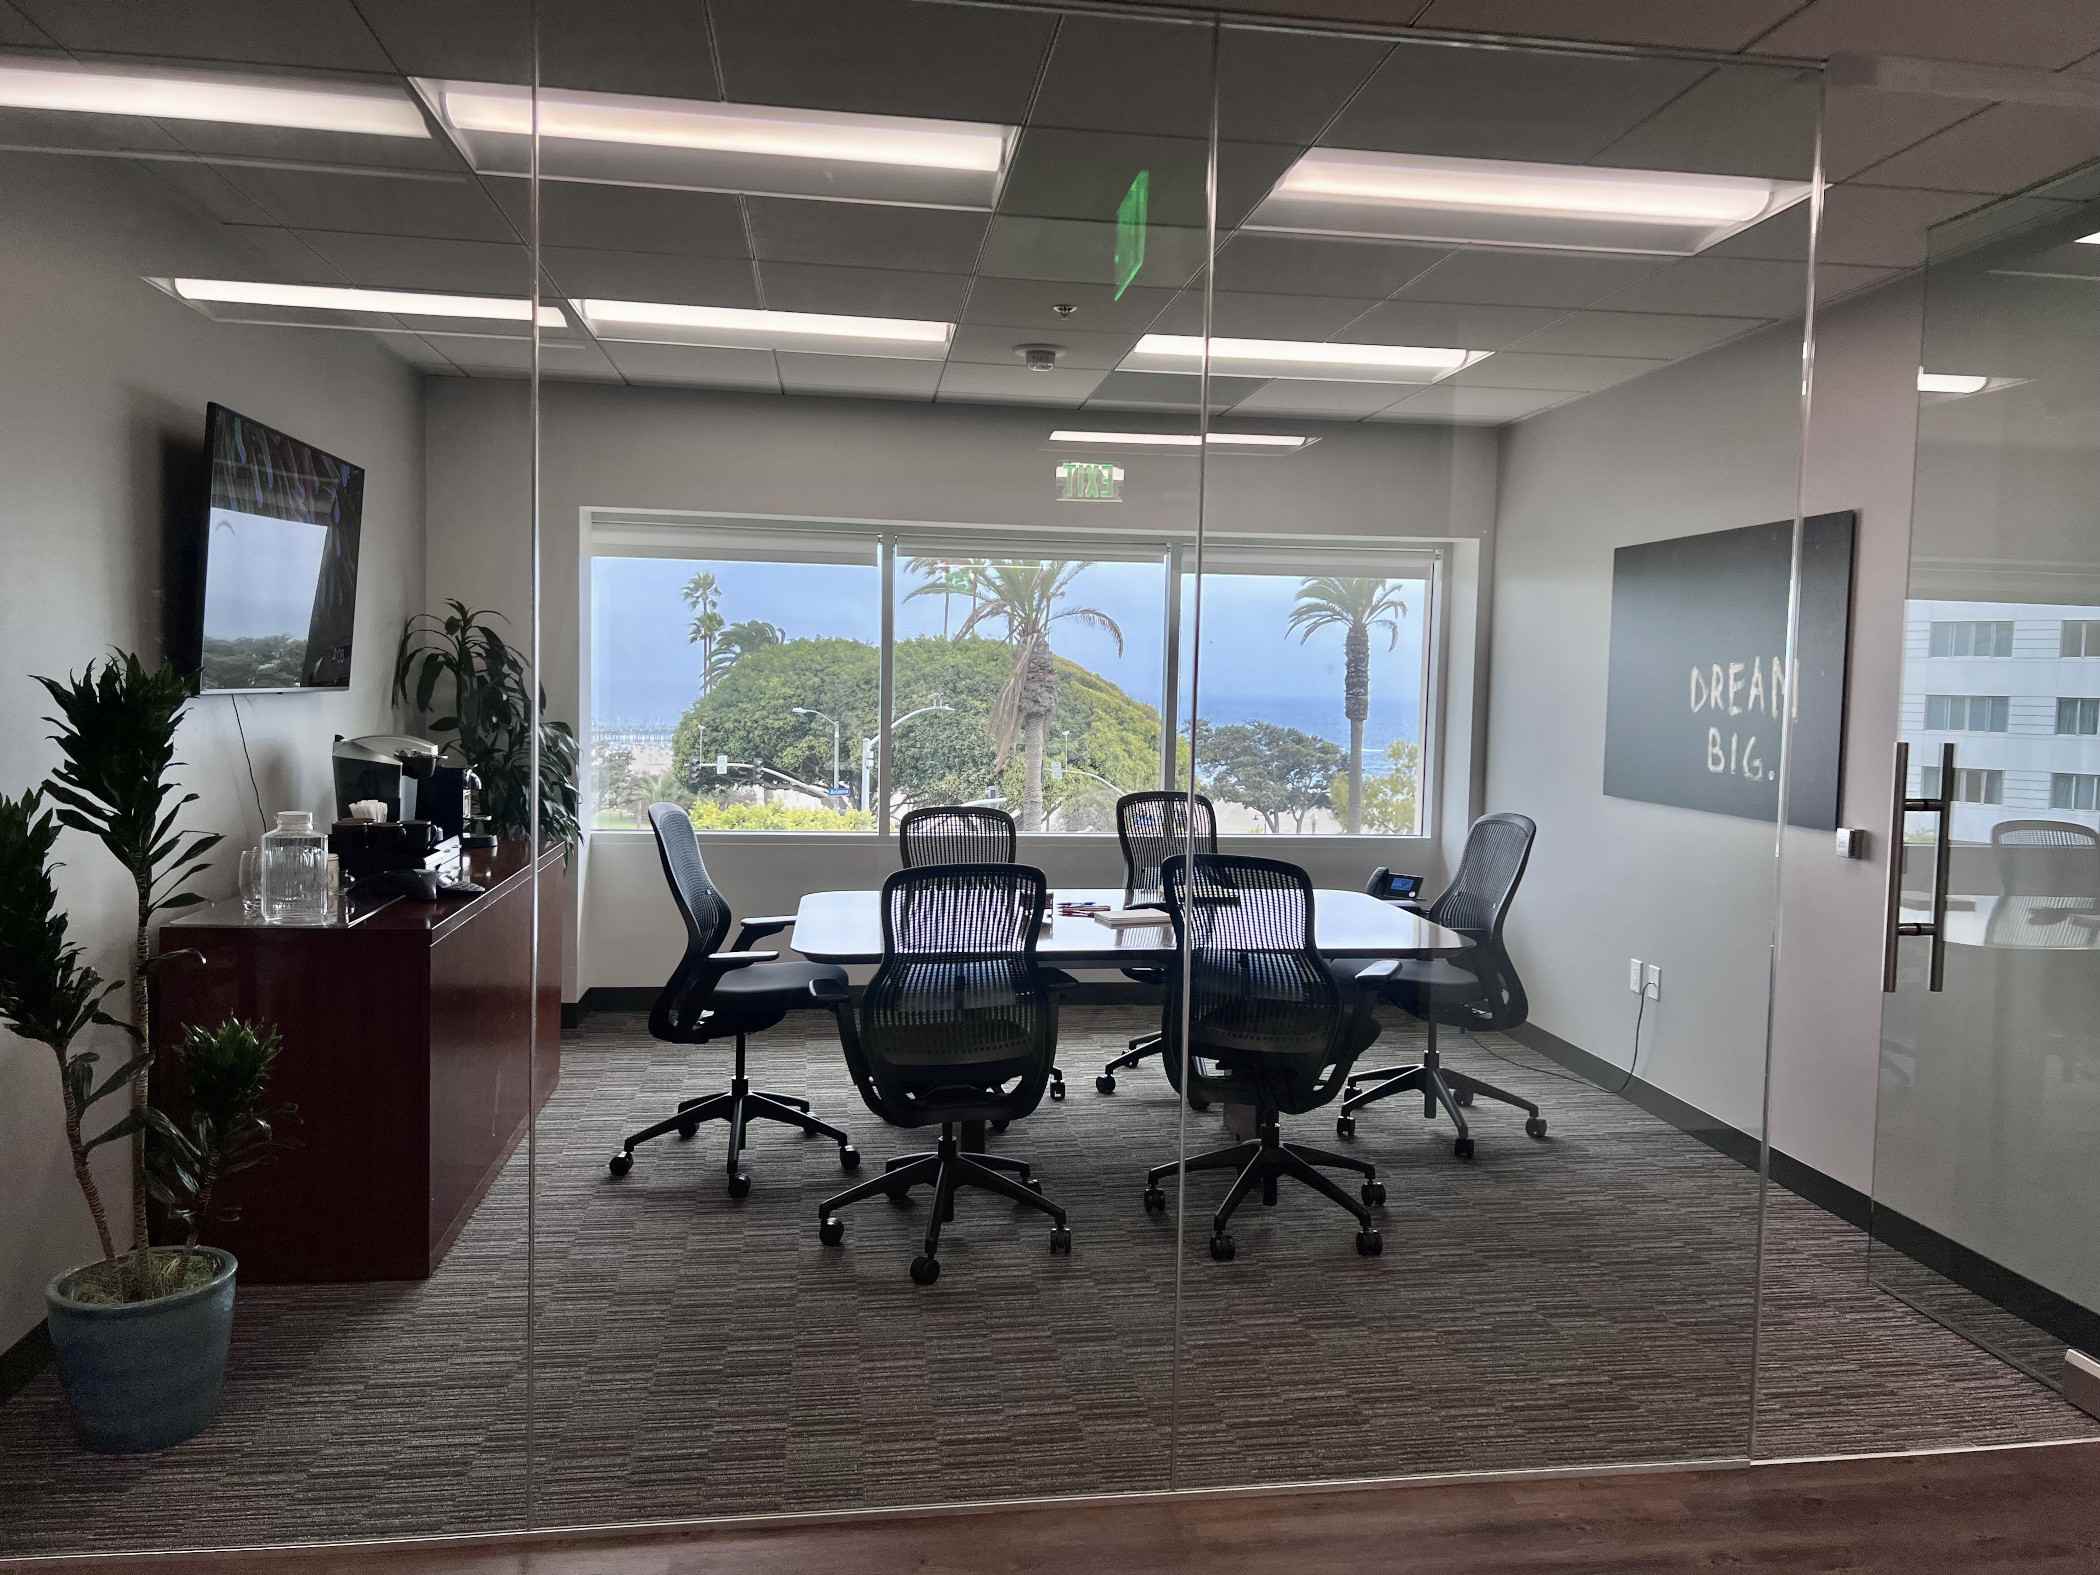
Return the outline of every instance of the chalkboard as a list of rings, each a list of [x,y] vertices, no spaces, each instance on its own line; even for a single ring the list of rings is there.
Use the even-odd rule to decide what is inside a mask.
[[[1615,552],[1603,787],[1607,795],[1767,821],[1777,817],[1781,718],[1789,705],[1793,713],[1790,820],[1796,826],[1830,829],[1838,819],[1855,516],[1848,511],[1813,516],[1804,522],[1799,650],[1791,675],[1785,661],[1792,520],[1621,547]]]

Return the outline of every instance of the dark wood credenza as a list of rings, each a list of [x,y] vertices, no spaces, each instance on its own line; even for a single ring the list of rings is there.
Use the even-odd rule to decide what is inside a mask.
[[[275,1025],[285,1040],[270,1086],[271,1100],[299,1107],[286,1133],[293,1145],[225,1185],[223,1200],[240,1208],[239,1220],[215,1227],[209,1239],[235,1253],[247,1283],[420,1279],[432,1274],[516,1147],[559,1077],[561,943],[566,864],[558,845],[530,861],[523,843],[464,854],[466,872],[484,895],[429,904],[394,898],[347,905],[343,920],[318,926],[267,926],[232,900],[186,910],[161,928],[158,950],[197,949],[203,961],[175,959],[158,971],[156,1029],[161,1068],[183,1024],[218,1022],[228,1015]],[[539,890],[540,967],[536,984],[531,978],[534,863]]]

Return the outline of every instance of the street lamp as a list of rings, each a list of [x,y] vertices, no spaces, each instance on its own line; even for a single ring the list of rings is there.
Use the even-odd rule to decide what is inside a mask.
[[[878,741],[876,737],[864,737],[861,746],[860,773],[860,808],[867,809],[869,800],[869,782]],[[892,720],[890,727],[892,735],[905,723],[919,716],[934,712],[949,712],[955,708],[944,704],[934,704],[918,708]]]
[[[814,717],[829,722],[833,732],[832,769],[827,787],[828,792],[835,789],[840,781],[841,728],[838,720],[814,708],[791,707],[791,713],[799,716]]]

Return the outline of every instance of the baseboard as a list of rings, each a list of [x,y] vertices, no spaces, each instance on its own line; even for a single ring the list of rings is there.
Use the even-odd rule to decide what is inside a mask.
[[[1869,1196],[1775,1147],[1770,1154],[1770,1176],[1774,1182],[1999,1308],[2071,1345],[2089,1351],[2100,1350],[2100,1315],[1887,1206],[1876,1206]],[[1750,1169],[1758,1168],[1760,1145],[1755,1137],[1544,1030],[1528,1024],[1508,1031],[1511,1038],[1602,1088],[1625,1099]]]
[[[46,1324],[40,1321],[4,1351],[0,1351],[0,1403],[6,1403],[48,1368],[53,1355]]]

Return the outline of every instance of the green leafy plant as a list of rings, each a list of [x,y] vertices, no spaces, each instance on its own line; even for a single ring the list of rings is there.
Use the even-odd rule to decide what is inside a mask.
[[[448,679],[450,711],[429,721],[431,731],[456,735],[461,752],[481,778],[484,811],[499,834],[522,839],[530,834],[534,787],[531,768],[533,697],[527,660],[494,626],[503,616],[491,610],[471,609],[456,599],[446,601],[446,615],[418,614],[405,622],[398,647],[393,692],[396,703],[412,703],[418,714],[432,712]],[[538,731],[540,766],[537,788],[540,838],[573,844],[579,836],[578,744],[568,724],[542,719]],[[544,691],[538,701],[544,714]]]
[[[176,827],[181,810],[198,798],[171,780],[175,734],[191,692],[190,680],[171,663],[149,670],[132,653],[119,653],[63,681],[37,677],[60,711],[51,718],[62,762],[45,786],[60,824],[97,837],[130,875],[136,896],[128,1031],[141,1050],[123,1071],[131,1088],[131,1108],[124,1131],[131,1139],[133,1182],[133,1239],[126,1292],[134,1296],[152,1294],[145,1178],[145,1113],[150,1104],[149,1072],[151,1036],[149,977],[154,916],[204,900],[184,887],[207,867],[204,860],[223,837]]]
[[[184,1258],[195,1253],[201,1233],[211,1222],[236,1222],[240,1211],[218,1203],[218,1188],[227,1178],[257,1166],[283,1145],[276,1125],[297,1114],[294,1105],[269,1106],[266,1086],[283,1043],[275,1030],[230,1017],[216,1027],[188,1026],[176,1050],[180,1072],[179,1115],[155,1105],[146,1113],[150,1134],[147,1188],[170,1222],[185,1231]]]

